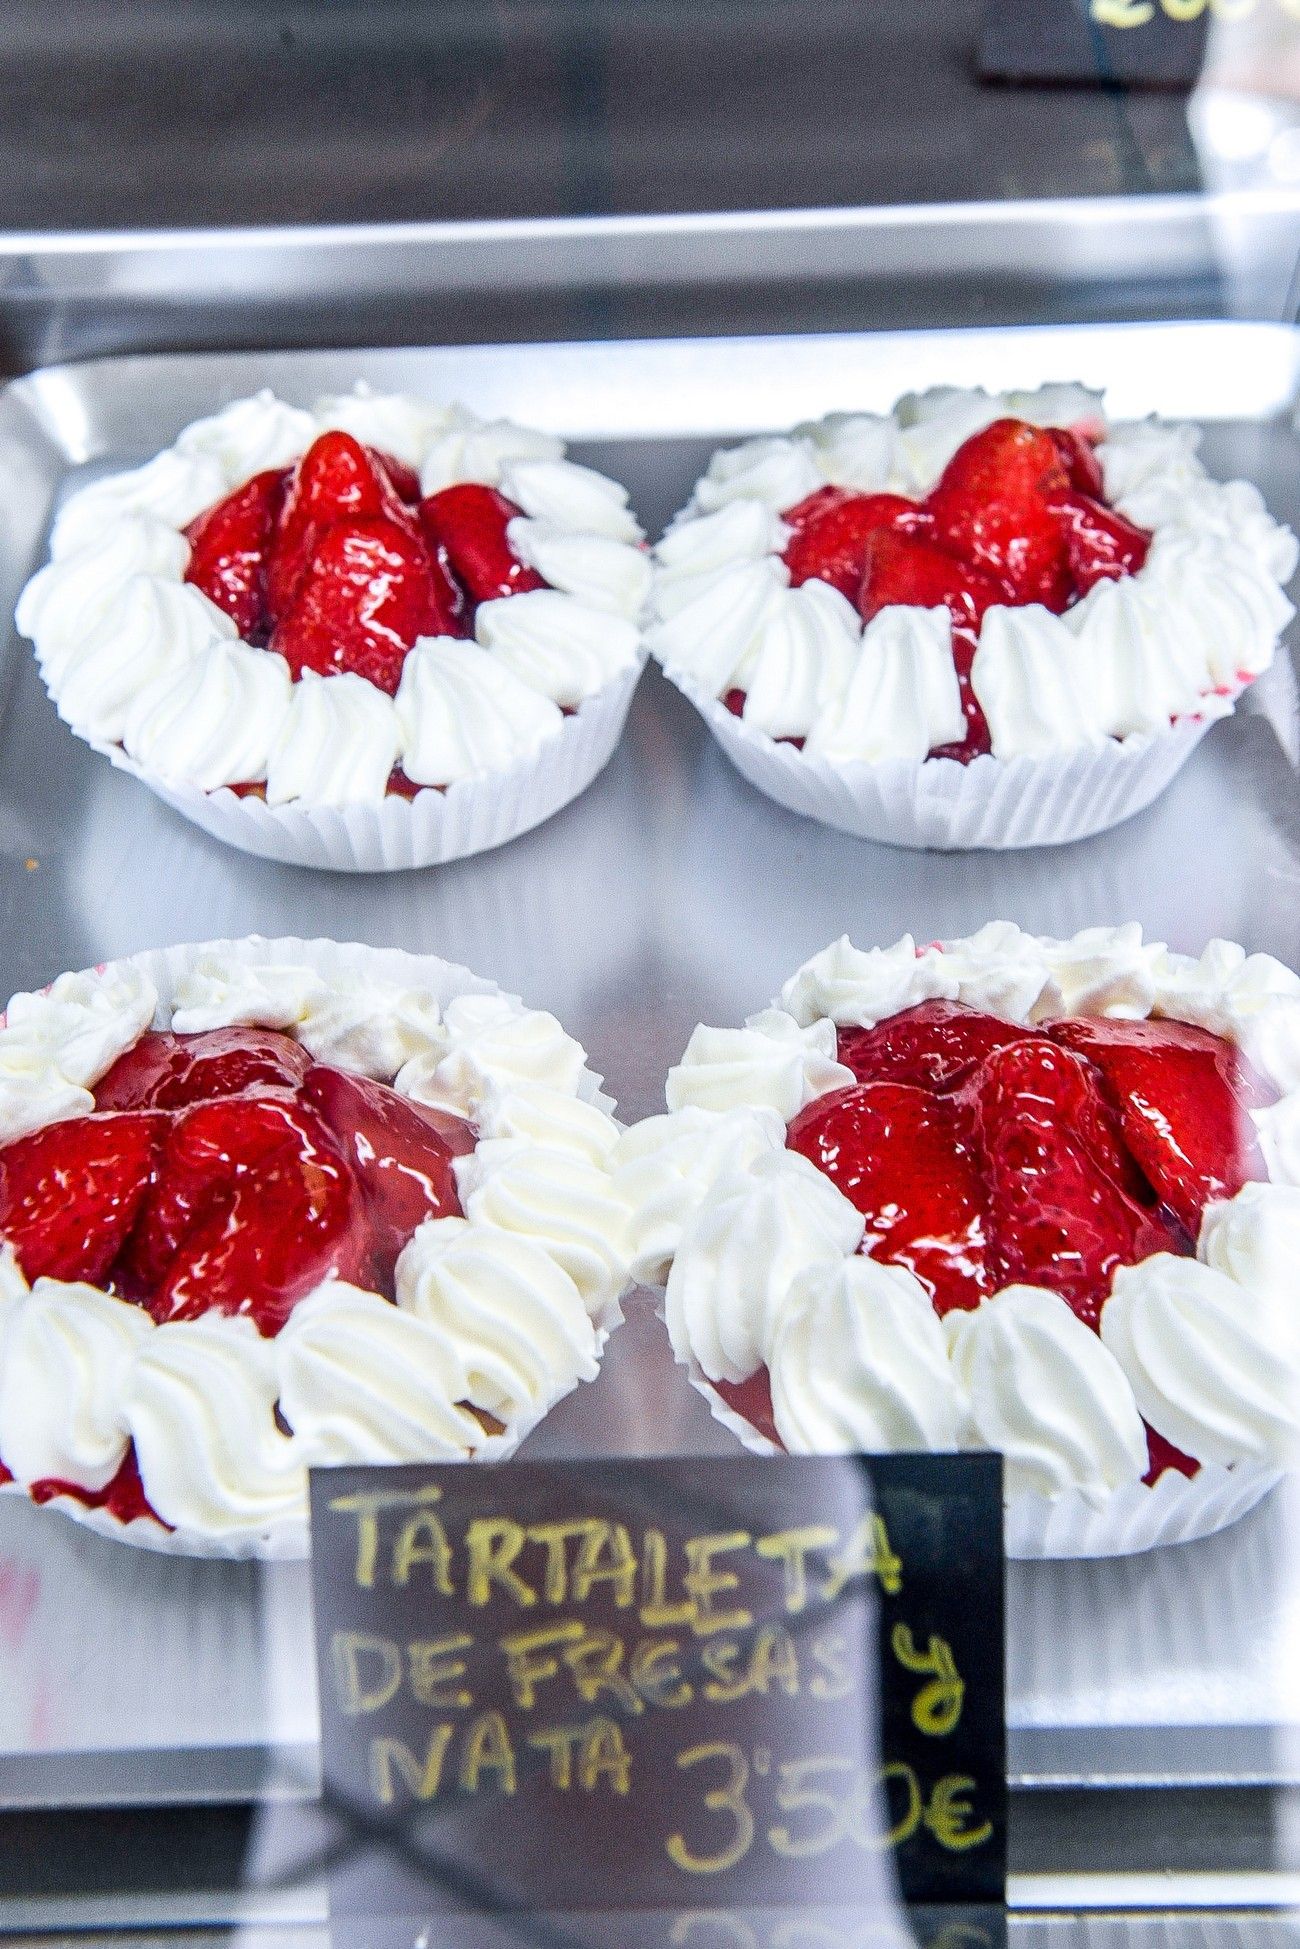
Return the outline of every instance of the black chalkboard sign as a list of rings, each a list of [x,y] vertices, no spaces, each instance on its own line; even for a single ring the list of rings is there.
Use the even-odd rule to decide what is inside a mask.
[[[1191,89],[1198,79],[1203,65],[1211,14],[1207,0],[988,0],[979,52],[979,73],[987,80]],[[1276,9],[1280,0],[1245,0],[1249,7]]]
[[[330,1888],[335,1917],[839,1907],[859,1909],[894,1893],[937,1904],[1002,1902],[1005,1856],[1001,1466],[999,1457],[736,1458],[337,1469],[312,1474],[313,1563],[326,1803],[341,1832]]]

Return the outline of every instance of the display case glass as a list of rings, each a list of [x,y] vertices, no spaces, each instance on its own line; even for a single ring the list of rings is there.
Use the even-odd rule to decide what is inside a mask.
[[[981,10],[973,5],[557,4],[539,7],[98,7],[2,9],[6,233],[0,237],[0,604],[10,614],[67,499],[87,482],[145,462],[190,422],[266,387],[299,407],[363,383],[538,427],[623,486],[651,544],[688,501],[714,450],[840,412],[887,414],[901,395],[947,386],[1016,394],[1059,382],[1100,390],[1112,421],[1163,417],[1198,428],[1209,473],[1254,484],[1272,516],[1300,532],[1300,20],[1282,0],[1204,6],[1068,0]],[[1277,654],[1152,803],[1080,839],[963,850],[884,843],[800,814],[741,774],[691,699],[650,661],[611,759],[580,797],[500,847],[407,872],[325,870],[239,850],[187,819],[60,722],[27,642],[13,632],[5,650],[0,756],[5,995],[150,949],[257,935],[440,955],[552,1014],[579,1040],[627,1126],[665,1111],[665,1081],[698,1023],[739,1026],[827,943],[954,942],[996,919],[1053,940],[1129,922],[1184,956],[1219,938],[1300,969],[1300,720],[1291,625]],[[0,1495],[0,1927],[21,1936],[250,1935],[269,1949],[327,1942],[339,1812],[322,1801],[309,1565],[137,1550],[14,1493]],[[1282,1944],[1297,1895],[1300,1579],[1295,1481],[1288,1477],[1215,1534],[1122,1554],[1013,1556],[1005,1569],[1009,1909],[918,1921],[919,1940]],[[594,1382],[564,1397],[520,1448],[521,1459],[727,1456],[737,1437],[673,1358],[659,1290],[634,1289]],[[908,1926],[891,1903],[853,1922],[763,1914],[665,1922],[664,1942],[855,1942]],[[500,1940],[562,1940],[521,1916]],[[620,1918],[602,1939],[635,1942],[645,1918]]]

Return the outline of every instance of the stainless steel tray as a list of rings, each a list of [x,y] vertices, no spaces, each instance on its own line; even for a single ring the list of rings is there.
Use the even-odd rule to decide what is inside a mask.
[[[998,857],[902,853],[850,840],[784,813],[734,775],[687,704],[651,670],[613,764],[579,803],[503,851],[421,874],[359,880],[282,867],[221,848],[79,744],[57,721],[24,646],[11,639],[0,665],[0,986],[6,992],[136,948],[228,933],[319,932],[446,953],[554,1011],[584,1040],[630,1120],[661,1108],[663,1077],[696,1021],[732,1022],[766,1001],[796,962],[844,930],[863,942],[959,934],[996,915],[1051,934],[1131,917],[1182,950],[1219,933],[1300,964],[1300,828],[1294,682],[1286,660],[1207,741],[1158,805],[1120,830],[1068,849]],[[0,598],[5,614],[41,551],[53,507],[79,472],[145,457],[194,415],[264,384],[301,400],[357,379],[451,395],[563,431],[585,457],[621,476],[652,533],[681,502],[714,442],[848,404],[885,406],[904,388],[942,382],[1028,385],[1061,376],[1109,386],[1113,411],[1200,417],[1212,466],[1257,480],[1277,513],[1300,525],[1300,445],[1289,421],[1300,375],[1300,334],[1285,326],[1192,323],[759,339],[132,358],[43,369],[0,393]],[[298,1569],[187,1563],[121,1549],[23,1504],[0,1507],[0,1806],[141,1802],[309,1793],[315,1773],[315,1714],[306,1576]],[[1297,1777],[1300,1684],[1286,1647],[1300,1604],[1293,1505],[1281,1491],[1235,1528],[1203,1543],[1121,1562],[1010,1566],[1009,1673],[1012,1778],[1018,1782],[1266,1782]],[[729,1442],[672,1366],[665,1336],[649,1305],[634,1303],[598,1383],[564,1403],[530,1444],[534,1453],[720,1452]]]

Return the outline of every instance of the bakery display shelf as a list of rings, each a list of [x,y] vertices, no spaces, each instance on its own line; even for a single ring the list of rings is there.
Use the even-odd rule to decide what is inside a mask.
[[[930,324],[1055,322],[1116,318],[1279,317],[1294,314],[1300,188],[1280,187],[1137,194],[640,214],[148,230],[0,232],[0,371],[17,372],[61,359],[149,349],[370,345],[657,336],[684,333],[791,332]]]
[[[1048,935],[1130,919],[1182,951],[1218,934],[1300,965],[1300,797],[1294,669],[1286,656],[1205,741],[1158,803],[1118,830],[1067,848],[992,855],[911,853],[856,841],[786,813],[735,774],[686,701],[650,668],[613,761],[588,793],[542,827],[499,851],[421,873],[368,877],[315,873],[236,853],[180,819],[59,724],[25,645],[11,635],[0,672],[0,977],[6,993],[138,948],[229,935],[324,934],[446,955],[553,1011],[582,1039],[628,1121],[662,1109],[663,1079],[696,1021],[731,1023],[765,1004],[790,968],[843,931],[864,943],[960,935],[997,916]],[[41,369],[0,393],[0,597],[6,613],[42,553],[52,511],[76,480],[147,457],[192,417],[266,384],[293,401],[355,382],[449,397],[563,432],[582,458],[623,479],[651,536],[661,530],[718,442],[850,405],[884,409],[904,389],[942,383],[1019,388],[1062,377],[1108,388],[1111,411],[1199,419],[1212,471],[1254,479],[1279,517],[1300,526],[1299,332],[1284,325],[1189,322],[777,338],[132,357]],[[291,1798],[314,1792],[316,1719],[306,1567],[194,1561],[128,1550],[13,1498],[0,1502],[0,1808]],[[1122,1560],[1010,1565],[1008,1666],[1011,1775],[1019,1786],[1275,1783],[1300,1778],[1300,1683],[1286,1648],[1300,1612],[1293,1501],[1284,1487],[1233,1527],[1202,1542]],[[732,1442],[675,1368],[650,1295],[634,1296],[598,1383],[561,1404],[526,1448],[536,1455],[726,1452]]]

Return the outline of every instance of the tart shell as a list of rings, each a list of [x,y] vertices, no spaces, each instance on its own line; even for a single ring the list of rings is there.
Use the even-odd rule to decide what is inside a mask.
[[[684,670],[665,665],[665,673],[693,704],[735,768],[760,791],[792,811],[857,837],[911,849],[1004,850],[1069,843],[1115,827],[1146,808],[1162,793],[1195,750],[1214,720],[1210,715],[1183,717],[1163,735],[1139,736],[1036,758],[1023,756],[1003,761],[985,754],[964,765],[953,759],[863,761],[835,764],[753,730]]]
[[[384,872],[429,867],[496,848],[543,823],[586,790],[610,760],[618,744],[645,660],[643,651],[635,665],[581,703],[540,748],[507,767],[466,777],[443,789],[427,788],[410,799],[391,793],[380,802],[333,807],[296,803],[273,807],[258,795],[243,796],[228,788],[211,791],[165,779],[135,761],[117,744],[85,739],[114,766],[136,778],[175,811],[225,843],[252,854],[290,864],[343,872]]]

